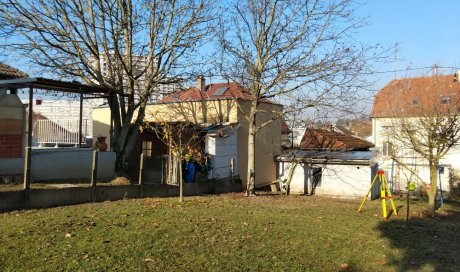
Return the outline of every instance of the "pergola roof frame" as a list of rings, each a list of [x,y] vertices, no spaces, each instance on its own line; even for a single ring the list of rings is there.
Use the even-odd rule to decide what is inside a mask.
[[[30,192],[31,174],[31,165],[32,161],[31,158],[32,144],[33,114],[33,99],[34,89],[71,93],[75,93],[80,95],[79,130],[79,146],[81,149],[82,129],[82,115],[84,95],[95,95],[99,95],[100,98],[105,97],[111,99],[115,93],[107,87],[86,85],[76,81],[70,82],[37,77],[38,78],[25,78],[0,80],[0,89],[20,89],[29,88],[28,119],[28,124],[27,147],[25,148],[24,169],[24,180],[25,200],[28,201]],[[112,134],[113,116],[111,113],[110,132]]]
[[[16,79],[0,80],[0,88],[11,88],[20,89],[33,87],[33,88],[45,90],[71,93],[86,94],[103,94],[108,95],[112,93],[111,90],[105,87],[88,85],[77,82],[76,81],[72,82],[56,80],[40,77],[35,78],[22,78]]]

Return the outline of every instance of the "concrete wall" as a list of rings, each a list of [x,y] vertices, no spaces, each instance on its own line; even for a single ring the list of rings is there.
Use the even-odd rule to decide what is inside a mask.
[[[0,177],[5,176],[22,175],[24,170],[24,158],[0,158]]]
[[[369,165],[317,165],[309,166],[303,163],[296,166],[290,188],[290,193],[297,194],[311,194],[311,184],[312,180],[311,173],[311,167],[322,167],[322,173],[320,185],[317,186],[315,190],[315,194],[320,195],[327,195],[351,197],[364,196],[369,189],[372,181],[371,168]],[[280,179],[287,179],[288,174],[289,172],[290,162],[279,162],[278,165],[280,175]]]
[[[36,181],[51,180],[80,179],[90,179],[91,173],[93,150],[89,149],[80,149],[74,148],[62,149],[48,148],[50,149],[33,149],[31,169],[31,176],[32,182]],[[98,180],[109,180],[114,177],[115,157],[116,157],[114,152],[98,152],[98,170],[97,172]]]
[[[256,163],[255,168],[255,183],[256,187],[267,184],[276,180],[276,164],[273,158],[281,153],[281,138],[282,106],[274,104],[263,103],[259,105],[259,109],[265,111],[265,113],[258,113],[256,123],[260,124],[269,120],[274,119],[274,121],[257,132],[255,144],[255,159]],[[238,121],[241,125],[238,131],[238,136],[239,174],[243,182],[243,187],[246,188],[248,161],[248,137],[249,135],[248,122],[245,115],[249,112],[250,102],[248,101],[241,101],[238,113]]]
[[[93,149],[62,148],[33,148],[31,166],[31,178],[32,182],[42,181],[76,179],[91,179]],[[114,177],[115,159],[116,157],[114,152],[98,152],[98,180],[109,180]],[[22,175],[24,170],[24,158],[15,158],[13,159],[0,159],[0,176],[9,176]]]
[[[162,185],[154,186],[148,186],[130,185],[128,186],[104,186],[96,187],[94,193],[95,199],[92,198],[92,188],[88,187],[77,187],[57,189],[30,189],[29,201],[25,201],[25,191],[10,191],[4,192],[0,191],[0,212],[15,210],[34,208],[45,208],[57,206],[70,205],[91,202],[111,201],[120,200],[126,198],[155,197],[175,197],[179,195],[179,186],[173,186]],[[220,181],[184,184],[184,195],[188,196],[204,194],[238,192],[242,190],[241,181],[236,180],[234,181]]]

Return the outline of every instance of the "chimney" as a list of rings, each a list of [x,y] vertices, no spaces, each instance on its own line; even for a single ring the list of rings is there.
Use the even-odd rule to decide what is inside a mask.
[[[460,70],[458,70],[454,75],[454,80],[455,82],[459,82],[460,80]]]
[[[197,75],[196,84],[195,88],[201,91],[201,92],[205,91],[205,80],[203,75],[199,75],[198,77]]]

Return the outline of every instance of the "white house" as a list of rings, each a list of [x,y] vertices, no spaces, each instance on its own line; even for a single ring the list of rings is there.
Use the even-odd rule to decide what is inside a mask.
[[[455,76],[449,75],[436,75],[428,77],[409,78],[393,80],[376,94],[371,115],[372,123],[372,140],[380,154],[379,164],[386,172],[390,180],[394,181],[396,190],[406,190],[407,181],[416,182],[423,187],[430,182],[430,174],[428,161],[412,148],[410,144],[403,144],[408,137],[401,133],[403,121],[413,127],[413,134],[423,135],[422,120],[435,113],[442,115],[448,109],[454,109],[454,114],[458,114],[457,104],[460,93],[460,84]],[[460,172],[460,150],[458,146],[450,149],[448,153],[440,160],[440,169],[439,174],[443,190],[450,190],[449,181],[450,171]],[[393,161],[391,155],[393,155],[407,167],[405,167]]]

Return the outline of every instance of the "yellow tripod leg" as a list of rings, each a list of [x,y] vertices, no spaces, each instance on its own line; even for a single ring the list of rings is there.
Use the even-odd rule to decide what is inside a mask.
[[[364,198],[357,212],[359,213],[361,210],[365,202],[368,197],[368,196],[371,191],[373,187],[375,182],[376,182],[377,178],[379,175],[378,173],[374,178],[374,179],[371,184],[370,188]]]
[[[390,203],[393,211],[395,215],[398,215],[397,212],[394,202],[392,195],[390,191],[388,183],[386,179],[385,178],[386,186],[387,193],[389,200],[390,198]]]
[[[382,205],[382,209],[383,217],[386,221],[387,217],[386,205],[385,190],[385,186],[383,181],[381,177],[380,179],[380,194]]]

